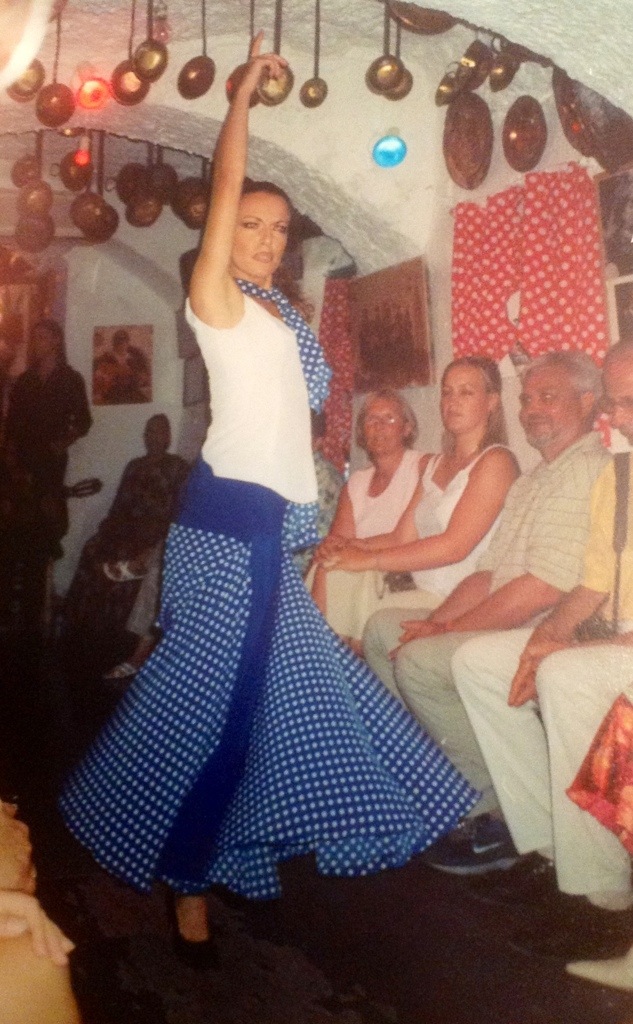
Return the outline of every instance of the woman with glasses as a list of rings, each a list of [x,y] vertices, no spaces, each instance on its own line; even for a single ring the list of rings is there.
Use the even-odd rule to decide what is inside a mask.
[[[506,446],[506,433],[501,401],[501,377],[496,363],[485,357],[469,356],[454,360],[444,371],[441,386],[440,409],[444,432],[443,448],[439,454],[412,453],[417,460],[416,488],[405,509],[395,507],[396,525],[364,532],[361,519],[355,520],[350,484],[341,501],[341,515],[335,518],[330,538],[317,550],[316,599],[335,631],[350,640],[358,652],[366,620],[376,609],[391,607],[434,609],[473,570],[491,539],[508,490],[518,474],[517,462]],[[370,403],[360,424],[370,457],[389,445],[388,423],[379,421],[380,410]]]

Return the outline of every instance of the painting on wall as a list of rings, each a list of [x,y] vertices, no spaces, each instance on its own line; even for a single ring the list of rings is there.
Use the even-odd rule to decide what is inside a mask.
[[[388,387],[397,388],[429,385],[433,380],[433,361],[429,322],[426,266],[422,258],[416,258],[374,273],[352,279],[349,284],[350,330],[354,350],[355,372],[355,389],[365,392]]]
[[[606,273],[607,278],[621,277],[633,273],[633,166],[611,174],[607,173],[595,176],[598,193]]]
[[[92,401],[94,405],[107,405],[149,403],[152,399],[152,355],[153,329],[151,325],[117,325],[98,327],[94,330],[93,345]]]

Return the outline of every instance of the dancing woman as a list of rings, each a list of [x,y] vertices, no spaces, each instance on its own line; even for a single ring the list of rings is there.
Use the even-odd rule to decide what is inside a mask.
[[[201,952],[210,945],[204,891],[216,883],[254,899],[279,895],[278,863],[311,851],[321,872],[339,875],[362,874],[403,863],[453,826],[475,801],[475,793],[374,676],[328,629],[290,559],[291,548],[313,542],[316,488],[310,442],[309,407],[319,408],[326,394],[329,374],[313,334],[272,281],[284,251],[291,214],[290,202],[278,188],[263,182],[243,192],[247,159],[249,100],[262,75],[279,76],[285,62],[276,54],[260,55],[260,34],[217,141],[209,217],[191,285],[188,312],[209,371],[213,392],[213,424],[185,489],[182,510],[168,537],[162,599],[163,639],[139,673],[105,729],[65,787],[61,803],[68,826],[106,868],[144,891],[158,878],[175,890],[179,950]]]

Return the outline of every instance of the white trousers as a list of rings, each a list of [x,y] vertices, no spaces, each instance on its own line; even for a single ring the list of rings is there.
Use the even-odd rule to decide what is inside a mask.
[[[619,693],[633,681],[633,648],[605,645],[568,649],[552,654],[542,662],[537,674],[538,703],[531,701],[521,707],[510,707],[507,702],[510,685],[531,630],[521,629],[479,636],[464,643],[452,657],[453,676],[487,764],[503,811],[517,849],[522,853],[548,847],[553,848],[559,889],[570,894],[625,892],[631,888],[631,867],[629,855],[614,834],[569,799],[566,794],[606,713]]]

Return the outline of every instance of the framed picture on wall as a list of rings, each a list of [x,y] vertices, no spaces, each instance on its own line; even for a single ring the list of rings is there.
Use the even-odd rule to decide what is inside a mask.
[[[349,284],[350,330],[354,352],[355,370],[355,389],[365,392],[387,387],[398,388],[427,385],[434,380],[432,349],[429,324],[427,277],[425,262],[420,258],[416,258],[374,273],[352,279]]]
[[[117,325],[94,328],[93,347],[92,399],[94,405],[135,404],[152,402],[152,355],[153,329],[151,325]]]
[[[597,175],[595,180],[598,192],[605,264],[607,278],[621,277],[633,273],[633,167],[627,167],[616,172]]]
[[[633,339],[633,273],[620,278],[607,280],[607,301],[609,321],[609,332],[612,345],[625,337]]]

